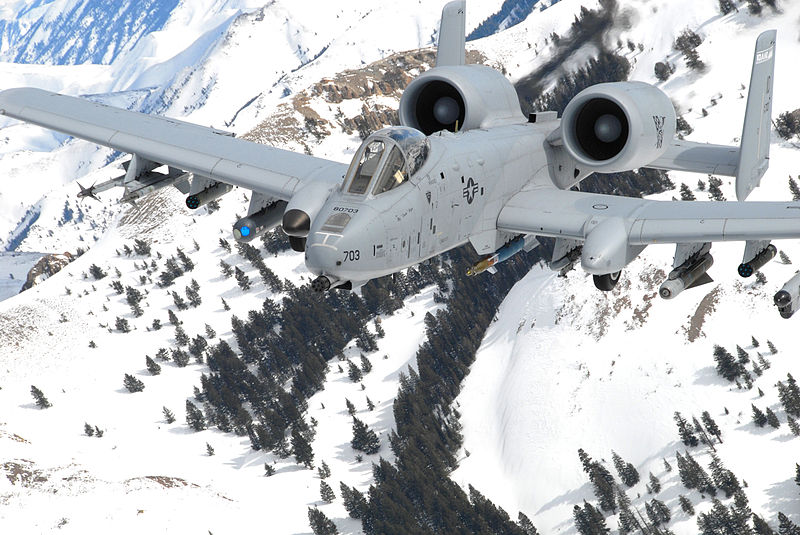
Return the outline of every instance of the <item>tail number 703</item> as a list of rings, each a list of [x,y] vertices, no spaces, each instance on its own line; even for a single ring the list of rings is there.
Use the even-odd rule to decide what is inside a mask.
[[[347,250],[343,252],[344,256],[343,261],[346,262],[352,262],[360,260],[360,250]]]

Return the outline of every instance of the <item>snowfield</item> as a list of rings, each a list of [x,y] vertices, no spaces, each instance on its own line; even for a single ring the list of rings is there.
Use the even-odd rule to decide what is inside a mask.
[[[0,123],[0,243],[7,252],[0,261],[0,385],[0,533],[157,533],[262,531],[278,534],[309,534],[307,507],[316,505],[346,534],[362,533],[360,523],[348,517],[341,500],[338,481],[365,491],[372,482],[371,462],[392,456],[386,437],[394,425],[392,407],[400,373],[406,371],[425,335],[423,317],[436,309],[433,286],[406,300],[402,309],[381,319],[386,336],[368,357],[374,368],[363,378],[364,391],[331,361],[324,389],[309,400],[306,420],[316,420],[315,459],[331,466],[330,483],[338,499],[331,504],[321,502],[317,472],[250,448],[250,440],[214,429],[195,433],[185,424],[185,404],[208,367],[193,360],[184,369],[163,361],[161,375],[149,375],[144,356],[174,345],[174,329],[166,319],[174,301],[165,289],[141,281],[143,257],[118,254],[136,238],[146,238],[166,258],[180,247],[197,265],[168,289],[181,293],[193,277],[201,284],[202,306],[179,313],[189,337],[202,333],[207,324],[233,345],[230,314],[243,318],[266,299],[282,300],[261,283],[257,269],[218,245],[248,205],[241,189],[225,196],[217,213],[188,212],[178,191],[162,191],[133,208],[116,204],[117,192],[101,194],[102,202],[76,203],[77,179],[85,186],[118,175],[122,154],[4,119]],[[644,515],[644,500],[663,499],[674,515],[668,527],[677,535],[698,533],[696,519],[679,511],[678,494],[688,496],[699,513],[709,510],[712,501],[681,485],[674,453],[684,451],[672,417],[676,410],[689,419],[708,410],[722,429],[724,443],[715,446],[726,467],[746,482],[750,506],[776,529],[779,510],[800,524],[800,488],[793,482],[800,441],[789,432],[774,384],[800,372],[795,353],[797,320],[780,319],[771,297],[800,267],[800,246],[792,241],[775,242],[793,263],[770,262],[763,270],[767,284],[736,277],[743,244],[714,245],[713,283],[664,302],[655,293],[672,264],[672,247],[651,247],[629,266],[615,292],[601,295],[580,268],[563,277],[536,267],[509,294],[488,331],[457,402],[465,437],[460,466],[451,477],[466,489],[470,483],[513,516],[524,511],[542,534],[576,534],[571,507],[596,499],[576,453],[581,447],[616,475],[610,458],[612,449],[637,468],[643,479],[627,493]],[[0,63],[0,89],[28,84],[245,133],[310,84],[398,52],[433,45],[443,0],[387,4],[357,0],[344,5],[314,1],[205,0],[178,3],[161,25],[141,36],[119,33],[118,54],[103,64],[58,65]],[[755,37],[766,28],[779,29],[773,115],[800,108],[797,96],[800,6],[779,2],[781,13],[719,15],[715,2],[690,0],[619,0],[619,21],[608,38],[643,45],[625,54],[633,65],[631,79],[655,83],[653,63],[667,59],[677,68],[669,80],[659,83],[694,129],[688,140],[738,144]],[[519,80],[553,56],[552,32],[565,35],[581,6],[597,8],[597,0],[562,0],[515,26],[467,45],[506,68],[511,81]],[[770,170],[750,200],[788,200],[787,177],[800,173],[799,148],[772,135]],[[761,353],[772,364],[748,391],[717,376],[711,351],[717,343],[735,355],[738,344],[754,359]],[[80,249],[88,251],[41,285],[14,297],[28,268],[42,254]],[[359,417],[381,436],[381,453],[356,460],[344,397],[355,403]],[[698,51],[708,70],[702,75],[688,70],[671,42],[687,26],[705,38]],[[271,269],[297,286],[308,282],[301,256],[290,252],[264,259]],[[346,160],[359,139],[337,132],[312,147],[316,155]],[[144,316],[135,319],[124,297],[108,286],[118,279],[146,293]],[[255,284],[248,293],[220,274],[219,260],[241,267]],[[468,31],[498,9],[502,1],[472,2],[468,6]],[[754,426],[750,404],[776,411],[781,428]],[[656,197],[670,200],[684,182],[704,201],[696,182],[707,177],[670,172],[677,189]],[[561,69],[575,69],[598,51],[592,42],[573,53]],[[0,5],[1,19],[35,17],[34,10],[19,16],[25,1]],[[145,391],[131,395],[122,385],[126,372],[144,381]],[[32,401],[30,385],[39,387],[54,406],[40,411]],[[82,0],[38,1],[36,10],[75,7]],[[649,471],[661,479],[662,491],[649,496],[645,488]],[[114,328],[117,316],[128,319],[134,331],[125,335]],[[94,263],[109,273],[101,281],[85,275]],[[690,452],[706,468],[710,458],[703,446]],[[85,422],[104,431],[101,439],[84,435]],[[733,180],[725,178],[722,193],[733,200]],[[161,407],[172,409],[178,421],[167,425]],[[276,475],[265,477],[265,463],[274,464]],[[93,58],[111,58],[102,50],[91,50]],[[352,341],[345,356],[360,356]],[[153,319],[161,319],[162,330],[150,330]],[[342,104],[357,113],[362,102]],[[377,406],[368,412],[366,396]],[[767,339],[779,350],[770,354]]]

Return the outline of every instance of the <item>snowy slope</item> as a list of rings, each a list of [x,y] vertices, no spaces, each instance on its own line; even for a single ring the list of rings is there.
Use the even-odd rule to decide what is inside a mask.
[[[667,527],[677,534],[698,533],[696,519],[679,511],[678,494],[689,496],[699,513],[710,509],[710,500],[681,486],[674,455],[684,450],[672,418],[676,410],[688,418],[707,410],[722,428],[724,444],[716,446],[725,465],[749,485],[746,491],[752,509],[776,528],[779,510],[800,522],[800,499],[793,479],[800,441],[789,432],[774,384],[800,372],[794,352],[798,337],[792,322],[779,318],[771,297],[797,271],[800,248],[794,241],[775,242],[794,263],[786,266],[776,260],[762,269],[768,281],[764,286],[738,277],[734,270],[741,260],[742,244],[714,245],[713,284],[686,292],[671,302],[656,297],[657,288],[672,265],[672,247],[652,246],[625,271],[619,288],[608,296],[597,293],[591,279],[578,269],[562,279],[545,270],[533,270],[509,295],[488,332],[459,400],[467,456],[453,476],[457,482],[473,484],[508,511],[525,511],[542,533],[575,533],[572,506],[596,499],[576,453],[582,447],[595,459],[604,459],[613,475],[612,449],[637,467],[643,481],[627,492],[643,515],[645,499],[660,498],[672,509],[673,520]],[[800,51],[796,30],[799,8],[783,3],[781,15],[749,16],[743,6],[738,14],[720,17],[715,4],[676,0],[642,3],[631,0],[622,3],[635,23],[620,38],[644,44],[644,52],[635,51],[632,79],[654,82],[653,63],[667,58],[679,68],[661,87],[675,100],[695,130],[688,139],[730,144],[738,142],[753,49],[756,35],[767,28],[778,28],[774,114],[800,107],[794,88],[798,82],[794,59]],[[763,353],[772,365],[750,390],[741,390],[716,374],[712,352],[715,343],[735,354],[738,344],[754,358]],[[773,135],[770,169],[752,200],[790,199],[786,180],[800,169],[800,151]],[[697,50],[709,69],[703,75],[691,73],[670,44],[685,26],[707,38]],[[534,15],[512,32],[558,29],[552,14],[580,3],[564,1],[543,13]],[[751,419],[751,404],[774,410],[783,424],[778,430],[756,428]],[[708,196],[696,187],[699,175],[669,173],[674,184],[687,183],[700,200]],[[663,489],[655,496],[645,493],[648,472],[660,478]],[[691,452],[705,468],[711,460],[705,447]],[[731,179],[726,179],[722,190],[728,199],[735,198]],[[648,17],[670,31],[653,32]],[[495,50],[503,34],[486,39]],[[769,354],[765,341],[771,340],[780,352]],[[667,474],[663,462],[665,456],[675,469]],[[762,342],[759,348],[751,347],[751,335]],[[661,197],[679,196],[676,190]]]

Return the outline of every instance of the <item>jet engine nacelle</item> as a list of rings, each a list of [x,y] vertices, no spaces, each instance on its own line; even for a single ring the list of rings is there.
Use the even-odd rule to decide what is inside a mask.
[[[676,124],[676,115],[673,105],[667,95],[654,86],[641,82],[619,82],[594,85],[580,92],[567,106],[562,116],[561,135],[565,149],[578,162],[596,172],[608,173],[633,169],[647,165],[663,155],[675,134]]]
[[[439,66],[426,72],[410,83],[404,92],[399,105],[400,124],[422,131],[427,136],[442,130],[457,131],[524,122],[517,95],[511,83],[498,71],[482,65]]]

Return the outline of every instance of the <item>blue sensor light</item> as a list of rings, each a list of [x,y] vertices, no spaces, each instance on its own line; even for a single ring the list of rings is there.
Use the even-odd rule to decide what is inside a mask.
[[[247,226],[243,226],[239,229],[242,236],[245,237],[249,236],[251,232],[250,228]]]

